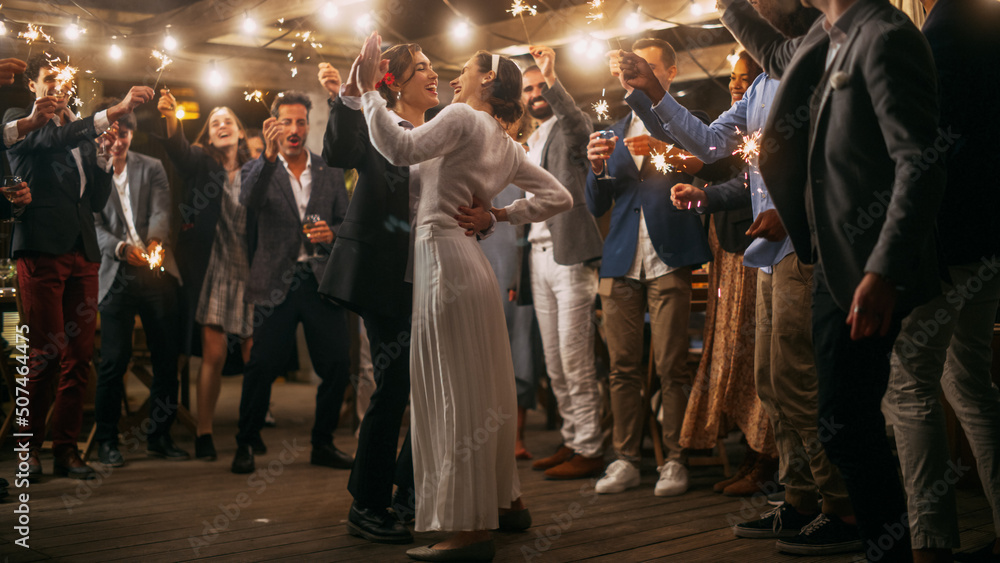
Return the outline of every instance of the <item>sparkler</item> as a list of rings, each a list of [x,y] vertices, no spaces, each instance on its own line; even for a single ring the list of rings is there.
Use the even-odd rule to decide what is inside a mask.
[[[163,252],[163,248],[160,244],[156,244],[153,248],[151,252],[142,254],[142,257],[148,262],[150,271],[159,268],[162,272]]]
[[[49,43],[53,43],[52,37],[45,33],[41,27],[28,23],[26,31],[18,33],[18,38],[25,40],[27,44],[32,45],[35,41],[42,40]]]
[[[163,72],[173,61],[173,60],[168,57],[166,53],[155,49],[151,51],[151,56],[161,62],[156,70],[158,73],[153,89],[155,92]]]
[[[251,92],[249,91],[244,91],[245,100],[249,101],[260,102],[270,113],[270,108],[263,99],[266,94],[256,89]]]
[[[588,4],[591,12],[587,15],[588,25],[595,21],[601,21],[602,27],[606,35],[607,30],[606,25],[607,18],[604,9],[605,0],[590,0]],[[621,49],[621,44],[620,39],[616,37],[619,49]],[[609,47],[611,46],[609,39],[608,41]]]
[[[519,17],[526,36],[527,42],[530,46],[532,44],[524,18],[524,12],[527,11],[532,16],[537,15],[537,7],[533,5],[528,5],[523,3],[523,0],[514,0],[512,6],[507,12],[512,14],[513,17]]]
[[[732,154],[740,156],[747,164],[751,164],[759,156],[760,148],[760,140],[763,132],[759,130],[750,135],[743,135],[737,127],[736,132],[742,136],[743,141]]]
[[[605,89],[602,89],[602,99],[592,105],[593,109],[601,121],[607,121],[609,118],[609,106],[608,102],[604,98],[605,93]]]
[[[76,90],[75,78],[78,68],[69,65],[68,61],[60,67],[61,61],[58,59],[51,59],[47,62],[51,67],[60,69],[55,77],[54,82],[55,96],[58,98],[69,98]],[[82,104],[75,104],[78,106]]]
[[[650,154],[650,161],[658,172],[666,174],[675,170],[672,164],[667,162],[667,155],[674,145],[667,145],[663,153],[654,150]]]

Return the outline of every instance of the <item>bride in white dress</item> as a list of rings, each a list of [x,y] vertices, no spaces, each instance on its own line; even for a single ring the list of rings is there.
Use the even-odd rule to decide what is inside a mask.
[[[411,558],[430,561],[491,560],[495,550],[488,531],[497,528],[499,510],[522,508],[515,458],[516,396],[511,356],[497,280],[479,245],[455,223],[454,210],[475,198],[489,202],[510,182],[535,195],[494,211],[498,219],[518,224],[546,219],[572,207],[571,195],[551,174],[528,162],[522,147],[508,137],[502,124],[514,122],[523,112],[520,102],[521,73],[510,59],[483,52],[474,55],[451,85],[455,91],[455,101],[422,127],[407,131],[392,121],[375,87],[387,68],[380,56],[380,38],[374,33],[368,38],[352,72],[362,91],[363,108],[374,147],[396,166],[420,163],[421,191],[417,214],[414,259],[414,304],[411,337],[411,424],[416,496],[416,531],[455,531],[455,535],[437,544],[408,551]]]

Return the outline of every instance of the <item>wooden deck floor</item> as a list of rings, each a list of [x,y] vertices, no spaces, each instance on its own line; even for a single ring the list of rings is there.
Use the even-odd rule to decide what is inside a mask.
[[[350,501],[346,488],[348,472],[310,466],[308,438],[315,388],[306,384],[275,384],[273,398],[278,428],[264,430],[269,452],[257,458],[258,473],[248,477],[231,474],[228,469],[233,453],[240,378],[225,378],[215,437],[221,458],[212,464],[199,461],[171,462],[144,458],[144,448],[123,451],[129,463],[125,468],[101,471],[101,479],[85,482],[51,478],[51,458],[43,457],[46,479],[30,487],[30,550],[13,545],[13,497],[0,505],[0,548],[4,562],[59,560],[79,562],[140,561],[407,561],[405,547],[371,544],[347,535],[344,524]],[[710,485],[721,477],[721,469],[701,468],[692,470],[693,489],[683,496],[667,499],[653,497],[652,486],[657,476],[648,462],[641,488],[618,495],[596,496],[590,482],[546,482],[524,462],[520,462],[524,497],[532,511],[535,526],[525,534],[497,534],[498,562],[521,561],[557,562],[586,560],[618,563],[663,560],[683,562],[842,562],[863,560],[860,556],[794,557],[777,554],[772,540],[737,540],[730,531],[730,523],[756,515],[760,505],[711,493]],[[965,546],[976,547],[992,536],[991,514],[982,492],[960,491],[961,525]],[[529,419],[529,445],[536,454],[547,453],[560,442],[557,432],[543,430],[540,414]],[[15,467],[10,440],[0,450],[0,474],[10,480]],[[348,430],[338,432],[337,445],[352,452],[356,442]],[[193,437],[182,430],[174,431],[179,445],[193,451]],[[432,542],[442,534],[419,534],[418,545]]]

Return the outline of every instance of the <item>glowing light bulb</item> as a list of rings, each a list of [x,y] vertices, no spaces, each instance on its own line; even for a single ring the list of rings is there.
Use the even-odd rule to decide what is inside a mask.
[[[254,33],[257,28],[257,22],[251,18],[250,18],[249,14],[245,12],[244,17],[242,24],[242,27],[245,33],[250,34]]]
[[[109,49],[109,57],[113,60],[121,60],[123,56],[123,53],[120,47],[113,42]]]
[[[79,17],[78,17],[66,28],[64,33],[67,39],[71,41],[78,39],[81,33],[81,29],[79,25]]]
[[[630,31],[633,32],[639,31],[641,26],[641,18],[639,12],[633,12],[626,18],[625,23],[626,28]]]
[[[179,120],[183,120],[186,114],[185,110],[181,107],[178,107],[178,108],[175,113],[176,118]]]
[[[322,15],[326,20],[331,20],[337,16],[339,10],[336,5],[332,2],[327,2],[324,6],[322,10]]]
[[[453,36],[457,39],[466,39],[470,33],[470,29],[468,23],[461,21],[456,23],[452,30]]]
[[[359,17],[356,21],[356,26],[360,31],[367,32],[371,30],[373,26],[372,23],[372,18],[370,14],[366,13]]]
[[[165,50],[170,51],[177,49],[178,44],[175,38],[171,34],[168,26],[164,36],[163,46]]]

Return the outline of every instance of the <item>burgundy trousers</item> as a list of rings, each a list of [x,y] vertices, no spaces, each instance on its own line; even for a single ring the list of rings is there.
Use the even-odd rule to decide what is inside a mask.
[[[27,325],[30,351],[28,363],[29,371],[27,388],[30,398],[28,428],[19,430],[33,433],[29,443],[32,448],[40,448],[45,438],[45,421],[50,405],[55,406],[50,428],[54,451],[76,445],[82,422],[82,406],[87,384],[95,337],[99,264],[87,261],[80,251],[72,251],[62,255],[39,254],[18,258],[17,271],[24,317],[21,322]]]

